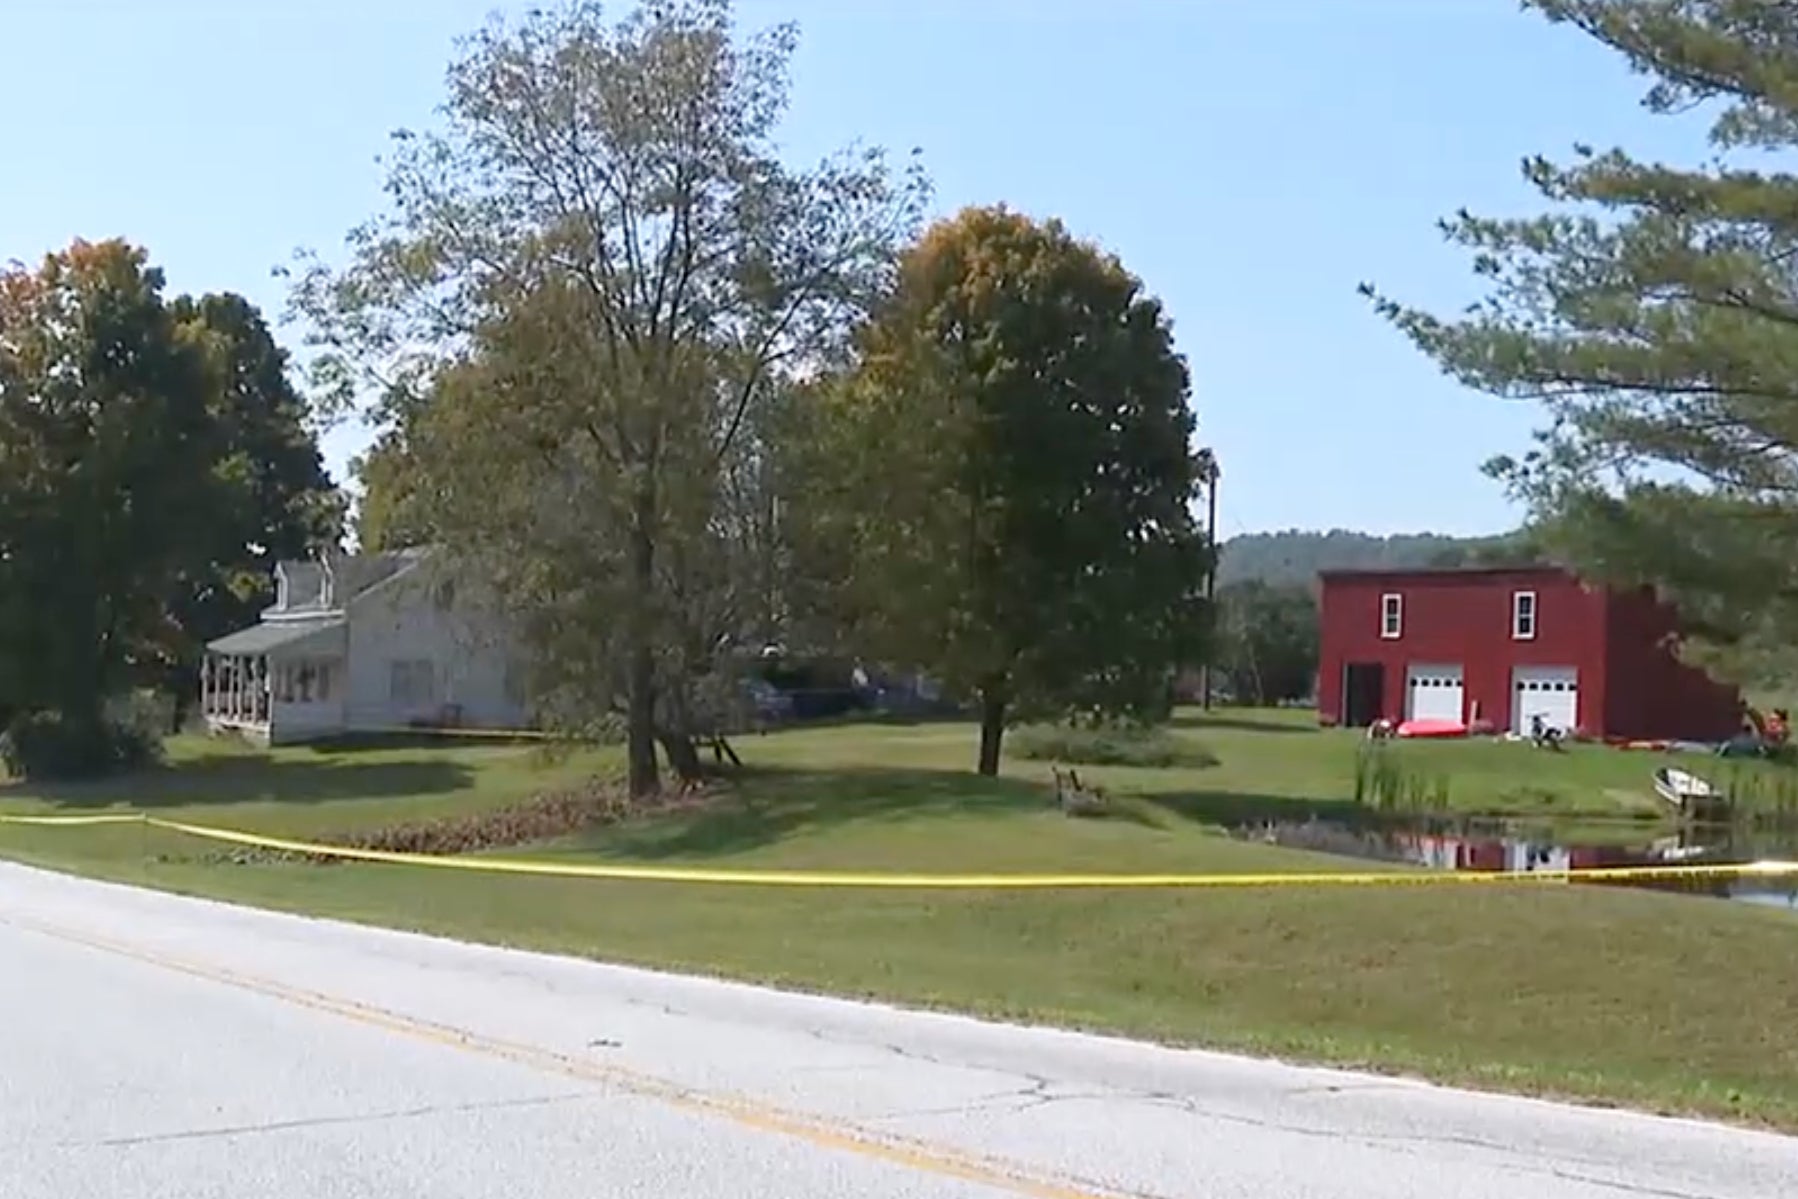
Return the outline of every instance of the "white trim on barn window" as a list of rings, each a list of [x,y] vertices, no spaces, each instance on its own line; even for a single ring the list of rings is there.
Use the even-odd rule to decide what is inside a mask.
[[[1536,635],[1538,620],[1538,602],[1537,593],[1533,591],[1519,591],[1512,594],[1512,635],[1514,640],[1533,640]]]
[[[1397,639],[1401,637],[1403,618],[1403,596],[1398,593],[1388,593],[1381,596],[1381,619],[1380,634],[1383,639]]]

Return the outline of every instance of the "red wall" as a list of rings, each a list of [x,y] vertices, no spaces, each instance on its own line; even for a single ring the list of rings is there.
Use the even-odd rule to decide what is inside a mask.
[[[1319,718],[1334,722],[1342,713],[1344,666],[1351,662],[1378,662],[1384,666],[1383,715],[1403,718],[1407,667],[1413,664],[1461,664],[1468,720],[1478,717],[1506,729],[1511,717],[1511,670],[1518,665],[1574,666],[1579,672],[1578,726],[1592,735],[1640,739],[1722,740],[1740,730],[1738,691],[1681,662],[1668,640],[1676,625],[1675,614],[1646,591],[1614,592],[1586,586],[1558,569],[1326,573],[1321,579]],[[1537,631],[1533,640],[1512,639],[1512,595],[1519,590],[1537,594]],[[1392,592],[1405,597],[1401,637],[1391,640],[1380,637],[1381,597]]]
[[[1605,656],[1607,607],[1604,593],[1586,588],[1565,573],[1549,569],[1324,574],[1320,612],[1319,712],[1328,719],[1341,713],[1344,665],[1351,662],[1378,662],[1384,665],[1384,715],[1398,720],[1404,716],[1406,669],[1409,664],[1460,664],[1463,668],[1467,720],[1477,715],[1501,729],[1510,727],[1512,668],[1518,665],[1574,666],[1579,672],[1579,725],[1592,730],[1601,724],[1606,702]],[[1512,639],[1512,595],[1519,590],[1537,594],[1537,630],[1534,640]],[[1381,595],[1397,592],[1404,597],[1401,637],[1391,640],[1380,637]]]
[[[1610,735],[1635,739],[1672,739],[1725,740],[1742,729],[1738,689],[1715,681],[1704,672],[1680,661],[1669,639],[1676,628],[1676,614],[1646,590],[1615,593],[1611,598],[1608,619],[1608,670],[1611,681],[1605,724]]]

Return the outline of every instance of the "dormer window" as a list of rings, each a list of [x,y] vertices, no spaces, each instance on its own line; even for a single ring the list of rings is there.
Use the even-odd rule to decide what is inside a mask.
[[[1537,617],[1537,594],[1532,591],[1518,591],[1513,594],[1512,614],[1513,638],[1517,640],[1532,640],[1536,637]]]
[[[1403,604],[1402,595],[1395,593],[1388,593],[1381,596],[1381,621],[1380,634],[1383,639],[1397,639],[1401,637],[1402,631]]]

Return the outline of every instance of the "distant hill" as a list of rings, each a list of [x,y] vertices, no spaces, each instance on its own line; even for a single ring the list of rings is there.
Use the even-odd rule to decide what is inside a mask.
[[[1479,537],[1457,537],[1428,533],[1379,536],[1339,529],[1326,532],[1293,530],[1243,535],[1227,540],[1221,548],[1218,576],[1218,586],[1253,579],[1275,584],[1312,583],[1319,571],[1343,569],[1407,569],[1528,559],[1532,556],[1516,533]]]

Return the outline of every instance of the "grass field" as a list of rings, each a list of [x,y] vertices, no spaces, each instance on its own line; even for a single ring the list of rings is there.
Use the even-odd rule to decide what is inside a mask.
[[[1598,888],[1285,889],[1141,893],[837,892],[495,877],[386,866],[229,865],[207,857],[207,846],[136,828],[50,830],[0,828],[0,853],[28,861],[223,898],[505,943],[1300,1058],[1408,1071],[1453,1081],[1798,1126],[1798,922],[1786,912],[1669,895]],[[603,861],[915,871],[1278,871],[1340,866],[1338,861],[1225,838],[1219,823],[1283,814],[1345,812],[1357,743],[1351,735],[1316,731],[1287,713],[1183,717],[1178,735],[1202,741],[1219,763],[1199,770],[1085,769],[1124,798],[1116,818],[1069,821],[1048,803],[1047,764],[1020,762],[998,781],[971,777],[975,733],[969,725],[843,726],[744,739],[738,746],[751,768],[739,790],[696,809],[592,830],[520,852]],[[603,751],[554,762],[529,748],[460,746],[259,753],[183,741],[170,769],[149,778],[47,792],[0,791],[3,811],[96,812],[132,804],[231,827],[313,834],[482,810],[616,766]],[[1597,817],[1653,812],[1645,780],[1653,760],[1587,747],[1556,756],[1508,745],[1405,745],[1421,768],[1447,773],[1456,808]]]

